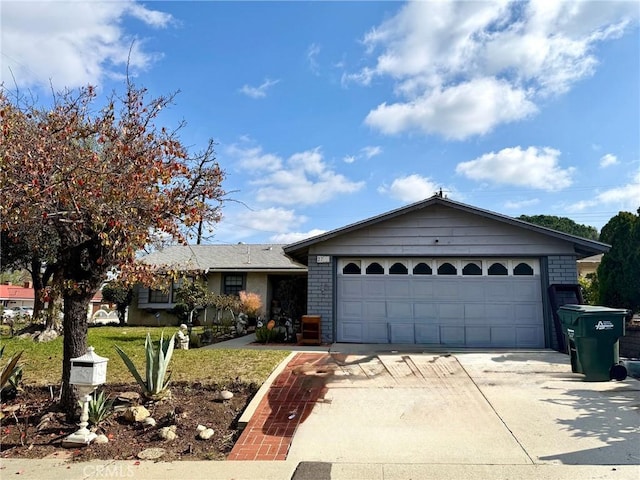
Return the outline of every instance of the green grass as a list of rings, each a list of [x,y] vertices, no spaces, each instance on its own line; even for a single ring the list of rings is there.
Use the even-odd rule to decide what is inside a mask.
[[[284,351],[229,349],[201,349],[175,350],[169,368],[172,373],[171,382],[195,382],[224,385],[236,379],[249,383],[262,384],[271,372],[290,352]],[[144,345],[147,332],[151,333],[151,338],[155,341],[159,340],[163,328],[151,327],[98,327],[88,329],[88,344],[94,347],[96,354],[109,358],[107,370],[107,383],[135,383],[134,379],[112,346],[117,345],[127,353],[144,377],[145,359]],[[23,385],[59,385],[61,381],[63,352],[63,339],[59,338],[51,342],[41,343],[2,336],[0,342],[6,346],[3,360],[7,360],[18,351],[25,350],[20,362],[23,366]],[[165,327],[164,332],[165,338],[172,335],[177,329],[173,327]]]

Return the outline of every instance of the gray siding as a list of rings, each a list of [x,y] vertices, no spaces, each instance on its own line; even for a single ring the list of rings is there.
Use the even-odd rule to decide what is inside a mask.
[[[325,254],[340,256],[392,255],[467,256],[487,256],[491,255],[516,256],[573,255],[575,252],[571,243],[535,232],[441,205],[435,205],[428,208],[419,210],[345,234],[311,246],[310,255]]]
[[[308,261],[308,283],[307,306],[307,314],[312,315],[321,315],[321,321],[322,338],[323,342],[334,342],[334,337],[333,299],[334,291],[334,276],[335,264],[333,260],[328,263],[317,263],[317,259],[315,255],[310,255]]]

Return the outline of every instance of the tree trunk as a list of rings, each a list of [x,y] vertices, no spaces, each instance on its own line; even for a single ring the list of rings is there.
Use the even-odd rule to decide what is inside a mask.
[[[45,285],[44,285],[41,271],[42,267],[42,263],[38,257],[33,257],[31,261],[31,272],[32,284],[34,292],[34,306],[32,320],[37,321],[41,315],[44,309],[43,292]]]
[[[84,355],[87,351],[87,331],[88,327],[87,312],[92,295],[86,293],[64,294],[64,311],[63,330],[64,340],[61,405],[69,417],[74,419],[77,415],[77,409],[78,395],[73,386],[69,383],[71,370],[71,359]]]
[[[126,314],[127,307],[125,304],[124,308],[117,308],[117,312],[120,326],[125,326]]]

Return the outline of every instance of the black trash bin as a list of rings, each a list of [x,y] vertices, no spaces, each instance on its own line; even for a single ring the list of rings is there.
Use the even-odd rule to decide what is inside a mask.
[[[625,319],[628,310],[610,308],[601,306],[581,305],[568,304],[561,307],[558,312],[571,358],[572,372],[577,373],[583,373],[586,381],[595,381],[624,380],[627,375],[626,369],[619,361],[619,338],[625,335]]]

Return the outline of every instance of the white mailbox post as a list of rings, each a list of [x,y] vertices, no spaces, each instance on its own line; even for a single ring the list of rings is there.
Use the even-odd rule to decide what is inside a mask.
[[[78,391],[82,405],[82,411],[79,425],[80,429],[67,437],[62,441],[62,446],[70,448],[87,445],[96,438],[96,434],[92,432],[87,428],[88,424],[88,406],[91,399],[91,395],[97,386],[104,384],[106,381],[106,375],[108,358],[102,357],[94,353],[94,349],[91,345],[85,355],[71,359],[71,363],[70,384],[75,385]]]

